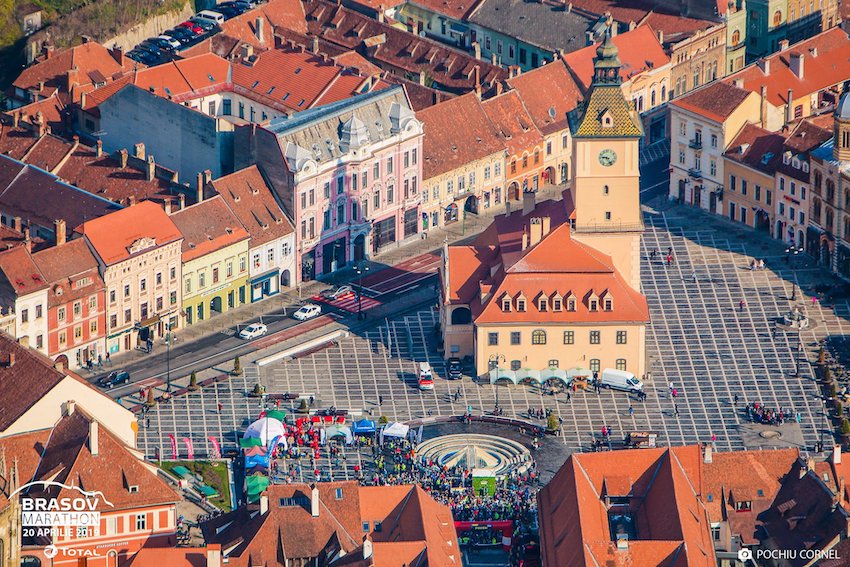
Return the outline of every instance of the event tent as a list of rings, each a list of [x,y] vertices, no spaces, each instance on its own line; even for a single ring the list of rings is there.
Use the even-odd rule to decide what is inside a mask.
[[[391,422],[384,428],[383,433],[384,436],[405,438],[409,431],[409,427],[405,424],[398,422]]]

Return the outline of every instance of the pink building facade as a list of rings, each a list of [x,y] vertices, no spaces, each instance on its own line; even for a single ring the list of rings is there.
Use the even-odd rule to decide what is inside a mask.
[[[412,109],[403,88],[394,87],[296,114],[293,118],[274,120],[267,127],[251,128],[250,143],[244,144],[251,152],[246,161],[255,161],[272,186],[283,206],[294,219],[297,281],[311,280],[364,260],[381,249],[417,236],[422,175],[423,130]]]

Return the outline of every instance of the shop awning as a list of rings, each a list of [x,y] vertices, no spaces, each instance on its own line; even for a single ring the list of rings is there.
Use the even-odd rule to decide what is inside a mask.
[[[404,438],[409,431],[409,427],[405,424],[397,422],[394,422],[389,424],[384,428],[383,433],[384,436]]]
[[[506,379],[511,381],[513,384],[517,381],[515,372],[507,369],[498,368],[490,371],[490,383],[493,384],[500,380]]]
[[[515,376],[517,383],[527,379],[540,383],[541,381],[541,373],[539,370],[531,369],[523,369],[516,372]]]
[[[551,379],[557,379],[566,382],[567,380],[567,371],[554,367],[550,367],[540,372],[540,377],[541,381],[545,381]]]
[[[355,434],[359,434],[374,433],[376,430],[376,426],[375,422],[371,420],[364,419],[354,423],[352,429]]]

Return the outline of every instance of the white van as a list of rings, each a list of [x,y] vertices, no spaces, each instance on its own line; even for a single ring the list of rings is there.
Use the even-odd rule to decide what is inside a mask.
[[[434,390],[434,385],[433,376],[431,367],[428,362],[419,362],[419,378],[418,383],[420,390]]]
[[[643,382],[636,378],[632,372],[606,368],[601,373],[599,378],[600,386],[615,389],[638,393],[643,390]]]
[[[195,17],[200,18],[211,21],[220,26],[225,22],[225,18],[223,14],[214,11],[208,10],[203,10],[198,12]]]

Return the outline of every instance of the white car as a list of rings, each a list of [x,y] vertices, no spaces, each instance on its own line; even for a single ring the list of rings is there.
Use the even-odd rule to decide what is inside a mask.
[[[240,331],[239,338],[249,340],[257,338],[266,335],[268,330],[266,325],[259,323],[252,323]]]
[[[174,38],[167,35],[161,35],[156,38],[166,42],[174,48],[175,50],[181,48],[181,43]]]
[[[334,300],[347,295],[354,293],[352,286],[348,285],[343,285],[333,290],[327,290],[323,295],[328,299]]]
[[[292,315],[295,319],[303,321],[306,320],[311,319],[321,314],[321,307],[315,304],[306,304],[299,309]]]

